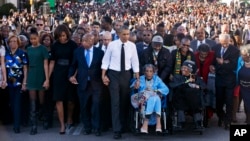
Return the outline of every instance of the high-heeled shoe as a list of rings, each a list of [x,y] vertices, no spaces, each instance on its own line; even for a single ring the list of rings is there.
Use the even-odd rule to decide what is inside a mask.
[[[64,135],[65,133],[66,127],[64,127],[64,131],[60,131],[59,133],[60,135]]]
[[[141,133],[148,134],[148,131],[142,128],[140,130]]]
[[[160,128],[156,128],[156,132],[159,133],[163,132],[162,131],[162,129]]]

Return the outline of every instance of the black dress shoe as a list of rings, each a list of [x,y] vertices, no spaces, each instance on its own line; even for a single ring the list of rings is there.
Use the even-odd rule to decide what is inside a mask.
[[[19,132],[20,134],[20,129],[18,128],[13,128],[14,133],[18,134]]]
[[[86,130],[82,133],[85,135],[87,135],[91,134],[91,130]]]
[[[223,122],[222,118],[221,120],[220,118],[218,121],[218,126],[221,127]]]
[[[224,125],[225,130],[231,129],[230,128],[230,124],[225,124],[225,127]]]
[[[43,128],[44,130],[48,130],[49,126],[48,122],[44,122],[43,124]]]
[[[32,128],[30,132],[30,135],[34,135],[37,134],[37,128]]]
[[[95,132],[95,136],[101,136],[101,131],[100,130],[96,130]]]
[[[64,135],[65,133],[65,131],[63,131],[58,133],[61,135]]]
[[[116,139],[120,139],[122,137],[120,132],[115,132],[113,138]]]

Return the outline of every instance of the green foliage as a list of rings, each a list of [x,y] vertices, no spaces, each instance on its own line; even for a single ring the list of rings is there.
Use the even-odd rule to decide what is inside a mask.
[[[7,3],[3,4],[0,8],[0,17],[1,19],[3,15],[6,15],[7,17],[11,14],[11,10],[12,12],[17,11],[17,9],[14,4],[10,3]]]

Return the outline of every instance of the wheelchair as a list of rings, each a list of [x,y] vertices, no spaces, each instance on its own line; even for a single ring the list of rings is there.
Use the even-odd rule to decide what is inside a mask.
[[[200,111],[195,113],[199,113],[201,117],[198,124],[199,128],[196,129],[196,124],[197,124],[194,120],[194,113],[192,110],[188,109],[183,111],[185,116],[185,119],[189,119],[187,118],[189,117],[193,118],[193,121],[190,122],[190,120],[185,120],[185,121],[184,125],[181,125],[178,120],[178,116],[179,112],[175,106],[175,100],[174,95],[175,91],[172,89],[170,89],[170,91],[168,100],[169,120],[169,133],[172,134],[176,133],[177,132],[181,132],[189,129],[188,124],[190,123],[194,125],[193,131],[196,132],[198,132],[201,136],[207,126],[208,119],[207,116],[206,105],[205,101],[206,93],[202,92],[204,91],[202,89],[199,96],[200,100],[199,110]]]
[[[139,135],[141,134],[140,129],[143,123],[144,115],[145,117],[144,111],[145,113],[144,109],[145,109],[147,105],[145,103],[142,105],[137,106],[139,107],[134,106],[133,101],[133,100],[135,97],[137,101],[139,98],[137,90],[131,90],[131,103],[129,115],[130,115],[130,129],[134,135]],[[151,134],[161,135],[163,136],[169,133],[168,122],[167,122],[169,119],[167,112],[168,112],[167,105],[167,97],[166,95],[162,95],[161,100],[161,123],[162,131],[161,133],[157,133],[155,132],[156,128],[156,115],[154,112],[151,116],[149,120],[148,129],[148,133]]]

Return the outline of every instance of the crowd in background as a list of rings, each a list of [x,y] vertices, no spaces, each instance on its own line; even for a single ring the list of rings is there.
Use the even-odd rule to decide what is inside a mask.
[[[249,106],[250,102],[248,94],[250,81],[248,67],[250,50],[246,47],[240,51],[242,45],[248,45],[250,41],[250,11],[245,7],[232,4],[228,5],[212,1],[202,2],[194,0],[182,0],[173,2],[155,1],[124,2],[120,1],[112,2],[107,2],[103,4],[91,3],[77,3],[69,2],[57,4],[55,13],[46,15],[37,13],[29,14],[27,10],[12,13],[7,17],[3,17],[0,30],[1,64],[5,64],[7,71],[1,71],[8,76],[3,78],[1,97],[0,116],[3,123],[14,123],[14,132],[20,133],[20,125],[32,125],[31,134],[36,134],[38,119],[43,121],[44,130],[53,126],[53,119],[54,107],[56,107],[60,124],[60,134],[65,134],[74,124],[79,123],[84,115],[79,94],[79,89],[76,88],[76,82],[74,78],[70,78],[68,73],[75,56],[74,49],[82,46],[86,49],[93,46],[102,50],[104,54],[108,51],[109,43],[123,38],[121,34],[126,30],[123,26],[127,26],[130,32],[128,40],[136,45],[137,53],[140,64],[140,75],[144,74],[143,66],[147,64],[153,64],[159,77],[168,87],[174,76],[182,73],[182,65],[185,60],[191,60],[196,63],[196,75],[202,78],[206,84],[210,84],[210,79],[214,77],[213,83],[211,83],[216,103],[208,106],[208,117],[211,118],[213,112],[217,113],[219,126],[224,125],[227,130],[232,122],[237,122],[236,116],[241,98],[243,98],[247,117],[246,122],[250,124]],[[99,101],[103,109],[109,109],[107,114],[100,110],[100,119],[93,119],[101,122],[95,129],[95,133],[98,137],[101,131],[105,131],[112,126],[109,90],[107,86],[102,86],[101,90],[103,94]],[[77,73],[77,67],[71,72],[70,77]],[[103,79],[100,72],[100,81],[105,83],[107,78]],[[114,138],[120,138],[120,133],[115,133]],[[16,73],[20,74],[14,79],[10,79]],[[22,93],[22,97],[17,97],[15,93]],[[8,64],[8,59],[17,62]],[[154,40],[154,36],[161,36],[158,40]],[[90,134],[90,128],[83,133]],[[241,97],[238,89],[243,89]],[[125,132],[128,127],[124,127],[121,132]],[[161,43],[160,47],[153,42]],[[222,110],[226,103],[226,111]],[[39,50],[33,48],[39,46]],[[242,65],[245,61],[246,66]],[[14,115],[12,120],[10,116]],[[221,48],[225,47],[226,51]]]

